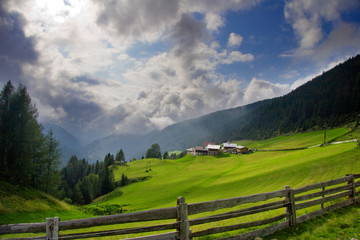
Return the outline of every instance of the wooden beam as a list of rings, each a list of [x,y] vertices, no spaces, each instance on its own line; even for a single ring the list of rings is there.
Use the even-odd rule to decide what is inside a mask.
[[[239,229],[252,227],[259,226],[275,222],[285,218],[287,214],[283,214],[272,218],[261,220],[250,222],[237,224],[235,225],[226,226],[211,228],[193,233],[192,236],[193,237],[197,237],[204,236],[212,234],[220,233],[230,231],[237,230]]]
[[[253,195],[240,197],[213,201],[198,203],[188,204],[189,215],[210,211],[213,211],[225,208],[228,208],[236,206],[247,203],[263,201],[274,198],[279,197],[285,197],[286,191],[287,190],[282,190],[278,191],[258,194]]]
[[[350,180],[352,178],[349,176],[341,178],[340,178],[333,180],[323,182],[310,185],[295,189],[293,189],[295,195],[301,193],[305,192],[319,188],[326,187],[334,185],[338,185],[339,184],[344,183]]]
[[[190,226],[217,221],[233,218],[243,216],[259,213],[281,208],[286,206],[287,204],[283,201],[279,201],[277,202],[271,203],[244,209],[239,210],[217,215],[209,216],[201,218],[189,220]]]
[[[172,229],[176,229],[178,227],[179,223],[175,223],[165,224],[152,226],[144,227],[133,228],[102,231],[94,232],[78,233],[74,234],[62,235],[58,238],[61,239],[75,239],[99,237],[110,236],[127,234],[136,233],[148,232],[166,230]]]
[[[318,199],[302,203],[295,204],[295,209],[298,210],[306,208],[317,205],[331,201],[344,197],[348,196],[351,194],[351,190],[348,191],[334,195]]]
[[[322,191],[310,194],[304,195],[297,197],[294,198],[296,202],[297,201],[301,201],[308,200],[313,198],[331,194],[336,193],[347,190],[350,190],[352,187],[348,185],[344,185],[344,186],[337,187],[330,189],[326,190],[322,190]]]
[[[172,207],[168,208],[155,209],[146,211],[129,213],[113,215],[98,217],[83,219],[65,221],[61,221],[59,226],[61,230],[84,228],[96,226],[109,225],[125,223],[133,222],[150,221],[155,220],[174,219],[177,217],[176,212],[177,212],[176,207]]]

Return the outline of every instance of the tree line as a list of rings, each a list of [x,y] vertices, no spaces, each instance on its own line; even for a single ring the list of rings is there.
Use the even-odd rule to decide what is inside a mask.
[[[52,130],[44,135],[42,125],[38,123],[38,112],[35,105],[33,104],[25,86],[21,85],[15,88],[9,80],[4,86],[0,94],[0,180],[6,181],[16,185],[20,185],[35,188],[71,203],[80,204],[86,204],[91,202],[94,198],[112,191],[116,187],[113,174],[110,166],[116,162],[125,163],[125,157],[124,152],[121,148],[115,156],[109,153],[105,156],[104,161],[98,161],[94,164],[90,164],[84,159],[79,159],[75,156],[72,156],[65,167],[60,171],[61,150]]]
[[[42,130],[42,126],[37,122],[38,112],[29,95],[25,86],[19,85],[16,89],[9,80],[4,86],[0,94],[0,178],[14,184],[34,187],[48,193],[55,195],[60,183],[57,179],[59,178],[60,153],[57,142],[51,130],[47,135],[43,135]]]

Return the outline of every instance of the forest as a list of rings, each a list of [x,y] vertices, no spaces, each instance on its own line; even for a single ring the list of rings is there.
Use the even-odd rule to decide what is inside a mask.
[[[91,202],[94,198],[112,191],[116,186],[111,167],[116,161],[119,165],[125,163],[125,157],[124,152],[121,148],[115,156],[109,153],[104,157],[104,161],[97,161],[93,164],[89,164],[85,159],[79,159],[75,156],[72,156],[63,169],[60,169],[61,163],[60,159],[61,155],[61,150],[52,130],[51,130],[44,136],[42,126],[38,121],[38,112],[35,105],[33,104],[25,86],[20,85],[15,88],[9,80],[4,86],[0,94],[0,179],[16,185],[28,186],[42,191],[70,203],[79,204],[86,204]]]

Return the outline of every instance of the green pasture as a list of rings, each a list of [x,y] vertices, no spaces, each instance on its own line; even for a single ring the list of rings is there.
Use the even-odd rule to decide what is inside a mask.
[[[177,160],[146,159],[133,162],[126,166],[116,166],[114,170],[115,178],[119,180],[123,172],[130,178],[149,177],[149,180],[128,185],[117,190],[115,194],[97,200],[91,205],[112,204],[120,204],[125,211],[137,211],[155,208],[174,206],[178,196],[184,196],[188,203],[207,201],[279,190],[288,185],[294,188],[317,182],[324,181],[344,176],[349,173],[360,172],[360,149],[354,142],[345,144],[333,145],[302,150],[271,152],[257,152],[245,155],[224,155],[219,157],[205,156],[190,156]],[[151,163],[151,171],[145,172],[150,161]]]
[[[6,182],[0,181],[0,225],[5,224],[16,223],[39,222],[44,222],[47,217],[59,216],[63,220],[83,218],[90,217],[90,215],[82,212],[75,207],[65,203],[59,200],[41,192],[40,191],[24,187],[12,185]]]
[[[325,143],[324,142],[324,131],[315,131],[313,132],[309,132],[301,133],[290,135],[285,135],[279,136],[265,140],[261,141],[253,141],[249,140],[235,141],[237,144],[246,146],[250,148],[265,150],[289,149],[296,148],[302,148]],[[348,128],[338,128],[334,129],[330,129],[326,130],[326,141],[329,142],[349,132],[351,130]]]

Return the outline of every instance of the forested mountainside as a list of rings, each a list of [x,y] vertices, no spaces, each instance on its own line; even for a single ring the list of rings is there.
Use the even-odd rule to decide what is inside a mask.
[[[315,128],[330,127],[334,127],[350,121],[355,121],[360,113],[360,55],[356,56],[317,77],[283,97],[278,98],[261,107],[250,114],[245,125],[238,124],[236,131],[236,138],[264,139],[282,133],[303,131]]]

